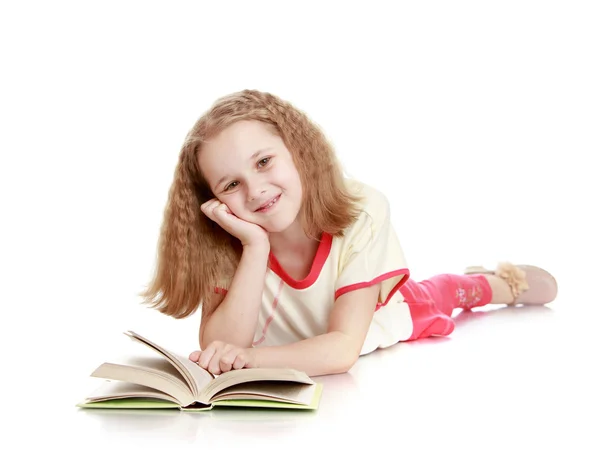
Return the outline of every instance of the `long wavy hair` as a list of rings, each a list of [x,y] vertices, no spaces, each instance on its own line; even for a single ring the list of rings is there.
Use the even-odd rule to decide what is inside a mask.
[[[202,306],[202,314],[211,314],[216,307],[210,307],[215,291],[230,282],[240,261],[242,250],[240,242],[203,214],[200,209],[202,204],[215,197],[204,178],[198,163],[198,155],[203,143],[237,121],[254,120],[266,123],[280,136],[290,152],[301,179],[303,198],[300,217],[304,231],[311,238],[319,239],[324,231],[334,236],[341,236],[345,228],[355,221],[359,213],[358,198],[349,192],[344,183],[343,172],[332,147],[320,129],[303,112],[273,94],[252,90],[244,90],[220,98],[197,121],[187,136],[180,152],[166,206],[157,249],[157,262],[153,278],[142,294],[143,302],[165,314],[179,319],[189,316]]]

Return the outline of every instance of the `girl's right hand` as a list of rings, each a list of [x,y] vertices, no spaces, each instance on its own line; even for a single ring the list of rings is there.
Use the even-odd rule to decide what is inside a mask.
[[[233,214],[227,205],[221,202],[218,199],[214,198],[201,205],[201,209],[203,213],[229,233],[240,240],[243,246],[269,244],[268,233],[260,226],[241,219]]]

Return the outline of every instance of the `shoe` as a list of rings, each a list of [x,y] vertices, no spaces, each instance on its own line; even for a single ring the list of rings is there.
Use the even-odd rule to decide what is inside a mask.
[[[511,289],[514,299],[509,305],[515,305],[519,304],[528,305],[543,305],[552,302],[556,298],[558,290],[558,286],[555,278],[547,271],[541,268],[530,265],[514,265],[507,262],[503,262],[498,265],[495,271],[489,270],[480,266],[476,266],[468,267],[463,274],[486,274],[495,275],[505,280]]]

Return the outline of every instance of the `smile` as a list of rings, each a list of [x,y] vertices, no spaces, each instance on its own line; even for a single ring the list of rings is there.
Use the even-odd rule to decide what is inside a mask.
[[[256,212],[266,212],[268,211],[279,201],[281,194],[272,199],[268,202],[258,209],[257,208]]]

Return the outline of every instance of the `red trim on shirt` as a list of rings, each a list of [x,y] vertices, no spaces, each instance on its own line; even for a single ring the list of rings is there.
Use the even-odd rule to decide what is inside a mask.
[[[298,281],[289,276],[279,263],[276,258],[271,252],[269,255],[269,265],[272,271],[280,277],[286,284],[295,289],[304,289],[309,287],[314,284],[318,277],[330,252],[332,243],[332,235],[323,232],[320,243],[318,248],[309,273],[303,280]]]
[[[338,289],[335,293],[335,298],[336,300],[341,296],[349,292],[368,287],[383,281],[399,275],[404,275],[403,277],[394,287],[389,293],[385,302],[378,302],[377,305],[376,310],[386,305],[392,296],[410,277],[410,273],[408,269],[404,268],[386,273],[377,277],[369,282],[363,282],[349,285]]]
[[[274,318],[275,314],[278,304],[279,299],[283,286],[283,279],[280,283],[278,290],[271,307],[271,312],[264,325],[261,338],[258,340],[253,342],[252,345],[254,347],[262,343],[266,338],[266,334],[269,326],[271,322]]]

